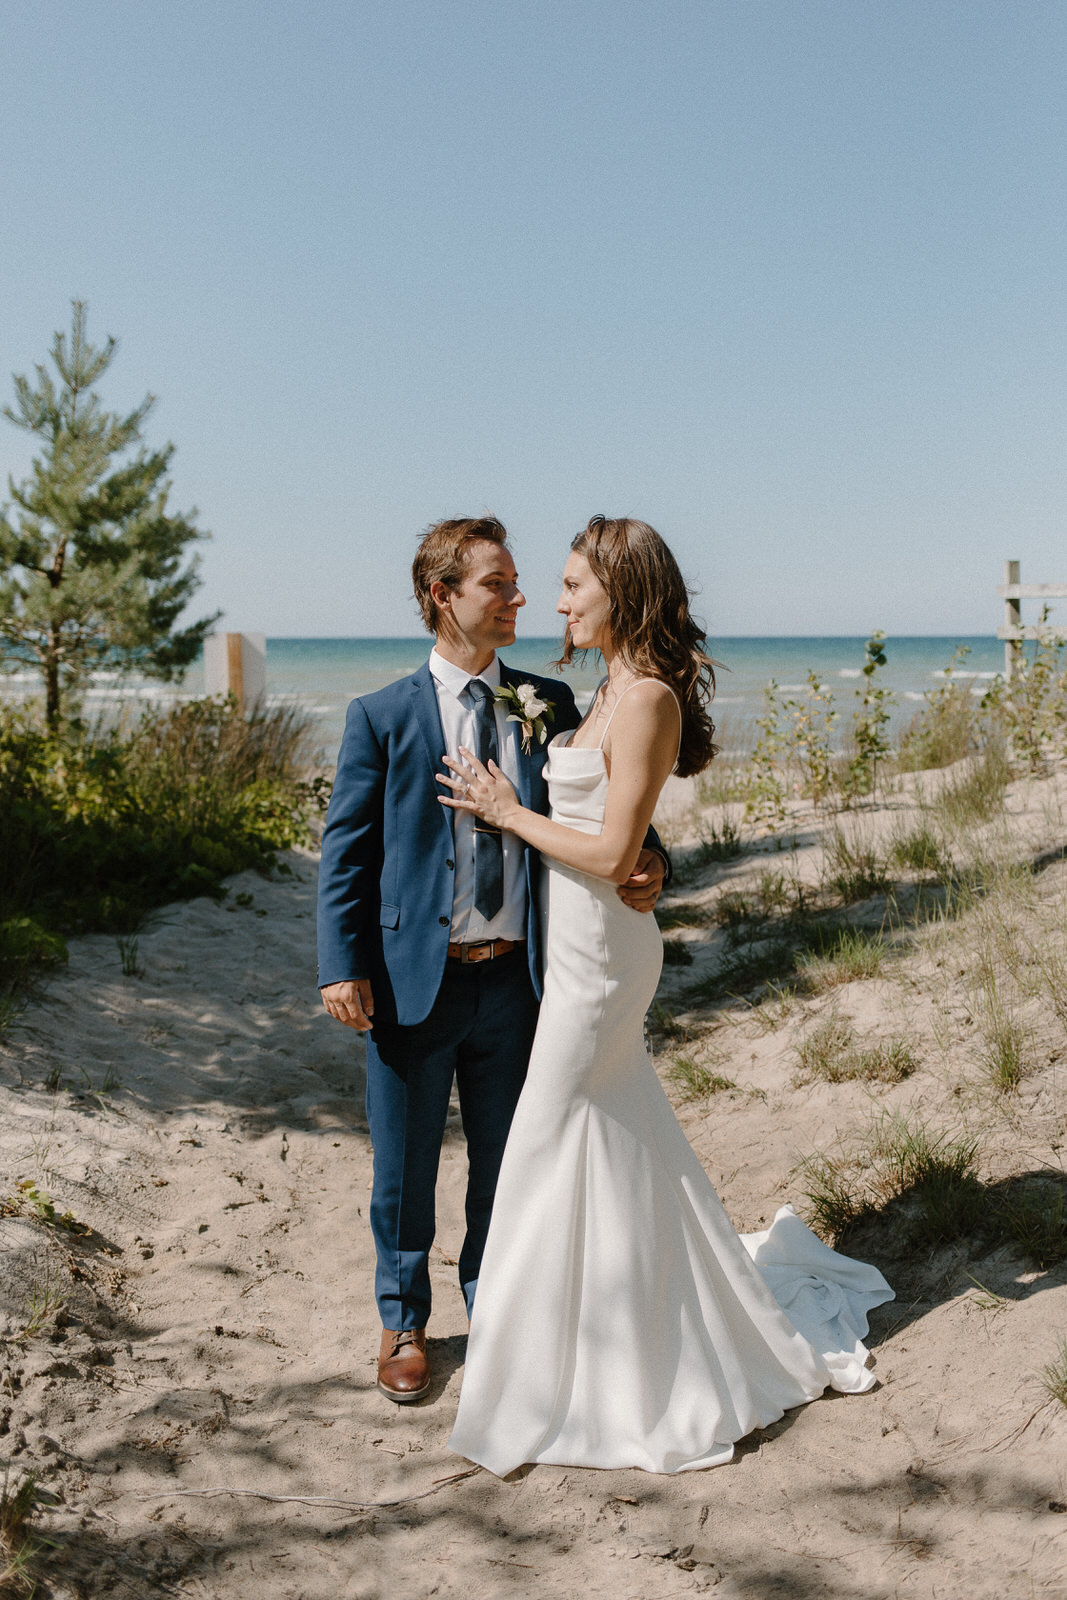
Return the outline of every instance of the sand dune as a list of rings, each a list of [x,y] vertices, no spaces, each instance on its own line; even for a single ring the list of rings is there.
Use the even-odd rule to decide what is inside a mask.
[[[501,1483],[446,1451],[463,1366],[465,1319],[453,1263],[460,1239],[465,1153],[456,1113],[443,1151],[432,1343],[436,1380],[426,1403],[397,1409],[375,1391],[371,1245],[366,1216],[372,1158],[361,1108],[362,1044],[321,1012],[314,987],[314,857],[291,854],[292,877],[232,879],[229,900],[167,907],[139,935],[139,976],[124,976],[114,938],[83,937],[0,1053],[0,1196],[27,1179],[91,1232],[76,1232],[20,1215],[0,1219],[0,1459],[37,1473],[52,1502],[40,1523],[57,1545],[40,1592],[58,1597],[167,1595],[294,1600],[412,1596],[605,1596],[651,1600],[707,1591],[730,1600],[1067,1595],[1067,1414],[1036,1381],[1067,1330],[1067,1270],[1036,1270],[1002,1245],[979,1259],[964,1243],[878,1264],[904,1277],[897,1303],[876,1312],[871,1336],[880,1387],[868,1396],[824,1398],[744,1443],[732,1466],[679,1479],[537,1467]],[[1062,1028],[1035,1019],[1027,1078],[1011,1097],[981,1088],[966,950],[952,930],[908,944],[886,972],[778,1008],[689,1001],[694,978],[715,965],[721,928],[696,922],[680,931],[694,964],[668,968],[663,997],[676,1022],[656,1046],[664,1071],[682,1048],[736,1086],[681,1106],[683,1122],[738,1226],[754,1229],[797,1191],[796,1164],[893,1106],[961,1119],[981,1137],[984,1175],[1061,1166],[1067,1130]],[[898,1084],[798,1082],[796,1047],[833,1005],[866,1037],[905,1033],[919,1055],[919,1071]],[[706,909],[788,860],[771,845],[676,886],[674,900]],[[1014,837],[1021,850],[1061,844],[1047,786],[1012,796]],[[790,871],[816,882],[826,829],[799,820]],[[889,830],[916,800],[905,792],[864,825]],[[684,837],[690,794],[676,790],[674,832]],[[1046,872],[1047,895],[1064,895],[1062,864]]]

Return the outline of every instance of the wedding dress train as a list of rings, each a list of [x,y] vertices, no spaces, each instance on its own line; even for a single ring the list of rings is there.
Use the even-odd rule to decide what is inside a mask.
[[[643,1044],[643,1020],[659,979],[663,945],[654,918],[624,906],[612,885],[546,859],[546,968],[544,998],[526,1083],[507,1143],[478,1288],[452,1450],[500,1475],[528,1462],[668,1472],[709,1467],[731,1459],[734,1442],[831,1387],[847,1392],[865,1391],[876,1382],[866,1365],[867,1312],[893,1295],[879,1271],[830,1250],[785,1206],[767,1232],[739,1237],[672,1112]],[[548,773],[554,820],[586,832],[600,831],[608,784],[602,751],[556,743],[550,749]]]

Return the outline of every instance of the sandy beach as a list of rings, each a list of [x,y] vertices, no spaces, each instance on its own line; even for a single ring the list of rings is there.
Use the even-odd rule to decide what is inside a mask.
[[[1015,1245],[978,1234],[914,1248],[887,1199],[845,1245],[877,1263],[897,1288],[897,1300],[874,1313],[870,1343],[879,1386],[867,1396],[827,1396],[743,1442],[731,1466],[674,1477],[536,1467],[499,1482],[446,1450],[463,1368],[466,1323],[453,1262],[461,1238],[465,1151],[455,1111],[442,1158],[431,1348],[436,1380],[426,1402],[399,1409],[375,1390],[377,1334],[367,1207],[372,1159],[362,1111],[362,1043],[323,1014],[314,987],[315,854],[291,852],[288,875],[231,878],[227,900],[175,904],[150,917],[124,967],[113,936],[74,939],[68,967],[50,977],[0,1050],[0,1194],[22,1197],[0,1225],[0,1459],[37,1477],[47,1500],[37,1525],[55,1543],[37,1593],[59,1600],[164,1596],[289,1600],[586,1595],[641,1600],[708,1592],[724,1600],[978,1600],[1067,1595],[1067,1412],[1040,1381],[1067,1331],[1067,1265],[1037,1266]],[[1013,783],[1002,816],[945,841],[957,860],[1025,864],[951,912],[932,894],[923,912],[921,871],[901,870],[890,917],[884,892],[850,904],[849,924],[885,935],[877,972],[847,980],[841,962],[808,963],[803,984],[758,990],[751,963],[782,905],[825,892],[835,828],[855,849],[883,850],[931,815],[944,773],[898,779],[880,806],[837,817],[792,806],[787,828],[725,861],[692,850],[736,808],[695,810],[692,786],[674,784],[662,820],[684,870],[667,898],[676,922],[652,1035],[657,1062],[689,1136],[739,1229],[759,1229],[786,1200],[805,1212],[803,1161],[833,1156],[858,1184],[871,1164],[872,1132],[894,1117],[974,1140],[981,1183],[1011,1187],[1032,1174],[1062,1177],[1067,1136],[1067,1016],[1054,978],[1067,941],[1066,780]],[[802,1048],[834,1019],[863,1045],[895,1043],[910,1054],[902,1075],[819,1077]],[[988,1067],[998,1004],[1026,1045],[1017,1083],[998,1088]],[[65,1227],[34,1214],[51,1203],[75,1222]]]

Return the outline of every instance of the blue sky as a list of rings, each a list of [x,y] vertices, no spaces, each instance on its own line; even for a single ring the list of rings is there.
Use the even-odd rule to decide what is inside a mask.
[[[594,511],[649,519],[675,548],[713,633],[985,632],[997,626],[1002,560],[1015,555],[1032,581],[1067,580],[1067,247],[1067,7],[1049,0],[527,0],[170,4],[8,0],[0,46],[0,92],[6,112],[0,187],[0,390],[44,355],[75,294],[90,301],[90,335],[121,340],[102,394],[116,408],[157,393],[148,438],[175,442],[173,505],[197,507],[208,530],[198,611],[223,607],[228,626],[284,634],[418,633],[408,571],[417,530],[439,517],[492,508],[509,524],[530,603],[524,631],[555,632],[554,594],[568,539]],[[27,440],[1,424],[0,482],[27,469]]]

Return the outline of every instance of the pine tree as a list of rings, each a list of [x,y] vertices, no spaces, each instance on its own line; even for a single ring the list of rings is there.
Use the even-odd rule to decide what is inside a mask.
[[[200,583],[196,556],[183,563],[187,545],[210,535],[195,526],[196,510],[183,514],[168,511],[168,469],[174,446],[151,450],[143,444],[142,427],[155,399],[150,395],[126,417],[106,411],[92,387],[111,365],[117,344],[112,337],[98,350],[86,340],[84,302],[74,300],[71,337],[57,331],[50,351],[58,382],[43,365],[36,365],[36,381],[15,374],[15,405],[2,408],[3,417],[43,441],[28,478],[18,485],[8,479],[13,506],[0,509],[0,651],[8,668],[35,660],[44,680],[47,723],[54,729],[94,668],[134,671],[164,680],[179,678],[197,653],[216,615],[179,629],[175,624]]]

